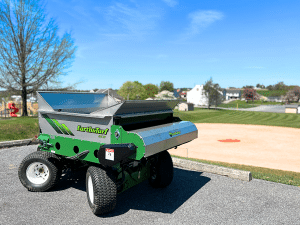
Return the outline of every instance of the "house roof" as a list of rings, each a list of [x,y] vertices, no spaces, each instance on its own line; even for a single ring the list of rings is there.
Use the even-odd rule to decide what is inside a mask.
[[[227,92],[225,93],[241,93],[241,90],[237,90],[229,89],[231,90],[227,89],[223,89]]]

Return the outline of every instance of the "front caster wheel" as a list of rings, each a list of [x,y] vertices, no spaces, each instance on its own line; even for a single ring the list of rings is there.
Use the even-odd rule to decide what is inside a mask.
[[[90,166],[87,171],[86,178],[86,185],[87,197],[89,205],[93,213],[97,215],[104,214],[110,212],[114,209],[116,205],[117,193],[117,187],[115,181],[115,177],[108,169],[107,171],[98,167]]]
[[[19,167],[18,171],[18,175],[21,182],[23,186],[27,188],[30,191],[37,192],[41,192],[46,191],[50,189],[56,185],[61,175],[61,171],[59,159],[57,156],[48,152],[38,151],[30,154],[24,158]]]

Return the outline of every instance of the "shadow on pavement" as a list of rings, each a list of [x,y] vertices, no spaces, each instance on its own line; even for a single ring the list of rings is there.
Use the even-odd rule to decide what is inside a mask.
[[[172,213],[183,204],[208,182],[211,181],[209,177],[201,176],[202,172],[191,171],[178,168],[174,168],[174,177],[172,183],[166,188],[155,189],[150,186],[147,180],[125,191],[117,196],[117,204],[115,209],[111,213],[98,216],[101,217],[112,217],[127,213],[130,209],[167,213]],[[86,191],[85,180],[86,169],[74,172],[67,171],[58,184],[52,191],[61,191],[71,187],[82,191]]]
[[[184,169],[174,168],[174,177],[172,183],[168,187],[161,189],[155,189],[150,186],[147,181],[144,182],[118,195],[117,201],[117,205],[114,211],[108,214],[99,217],[111,217],[126,213],[131,209],[136,210],[151,211],[155,212],[168,213],[172,213],[176,210],[183,204],[208,182],[210,181],[210,178],[203,176],[201,176],[202,172],[189,171]]]

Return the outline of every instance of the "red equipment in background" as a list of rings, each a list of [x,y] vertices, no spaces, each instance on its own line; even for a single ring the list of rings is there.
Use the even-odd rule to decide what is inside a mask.
[[[19,112],[19,109],[15,107],[15,103],[8,103],[8,108],[12,110],[10,113],[10,116],[13,117],[17,117],[16,113]]]

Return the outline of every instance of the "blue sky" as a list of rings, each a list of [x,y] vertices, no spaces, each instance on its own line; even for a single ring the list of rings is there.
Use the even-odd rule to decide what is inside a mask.
[[[162,81],[172,81],[175,87],[192,87],[196,84],[204,84],[210,77],[223,88],[257,84],[272,85],[282,81],[288,85],[300,85],[299,73],[300,69],[300,12],[300,1],[284,0],[257,0],[211,0],[207,1],[199,0],[192,1],[172,0],[124,0],[120,1],[100,0],[48,0],[46,9],[49,16],[55,18],[59,26],[61,35],[66,31],[72,30],[72,35],[78,48],[75,59],[68,75],[61,79],[64,84],[82,82],[76,88],[84,90],[98,88],[108,88],[119,89],[124,82],[137,80],[144,84],[149,83],[158,84]]]

